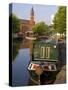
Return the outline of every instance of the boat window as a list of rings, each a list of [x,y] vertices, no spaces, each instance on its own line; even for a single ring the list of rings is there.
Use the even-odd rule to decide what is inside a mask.
[[[46,47],[46,59],[49,58],[50,58],[50,47]]]

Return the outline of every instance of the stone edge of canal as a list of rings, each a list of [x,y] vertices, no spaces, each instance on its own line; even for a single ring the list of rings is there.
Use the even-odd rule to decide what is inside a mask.
[[[55,84],[62,84],[66,83],[66,65],[64,65],[61,69],[59,73],[57,74],[56,79],[54,83]]]

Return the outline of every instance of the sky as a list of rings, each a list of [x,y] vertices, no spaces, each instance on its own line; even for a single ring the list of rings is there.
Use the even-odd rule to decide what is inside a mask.
[[[34,12],[34,19],[36,23],[42,21],[43,21],[47,24],[50,25],[52,21],[51,21],[53,17],[57,11],[58,10],[58,6],[52,5],[45,5],[33,4],[29,4],[17,3],[13,3],[12,6],[12,13],[14,13],[19,19],[23,19],[30,20],[30,15],[31,9],[33,6]]]

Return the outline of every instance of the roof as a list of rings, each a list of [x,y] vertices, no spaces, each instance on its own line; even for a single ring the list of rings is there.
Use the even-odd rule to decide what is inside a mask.
[[[23,19],[19,19],[21,23],[27,24],[31,21],[29,20]],[[34,22],[35,24],[35,21]]]
[[[25,24],[30,22],[30,20],[23,19],[19,19],[21,23],[25,23]]]

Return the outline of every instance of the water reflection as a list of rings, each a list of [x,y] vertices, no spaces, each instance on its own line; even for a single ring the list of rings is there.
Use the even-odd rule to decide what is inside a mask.
[[[15,86],[21,86],[32,85],[32,82],[31,82],[29,73],[27,69],[30,59],[30,48],[29,50],[30,45],[29,42],[25,41],[27,43],[23,43],[23,41],[19,42],[14,42],[13,45],[13,56],[12,69],[12,85]]]
[[[13,49],[12,47],[12,55],[13,53],[12,58],[13,61],[18,53],[19,45],[19,43],[15,43],[17,42],[13,43],[13,47],[12,45]]]

